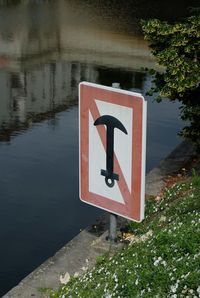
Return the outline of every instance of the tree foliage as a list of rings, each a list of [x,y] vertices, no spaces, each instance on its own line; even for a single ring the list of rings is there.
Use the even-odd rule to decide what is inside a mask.
[[[199,150],[200,148],[200,15],[197,9],[197,15],[191,16],[179,23],[169,24],[168,22],[155,19],[141,22],[145,38],[149,43],[152,53],[156,58],[158,64],[164,67],[164,71],[161,73],[151,69],[151,73],[154,77],[154,84],[148,93],[151,95],[156,92],[160,92],[157,101],[161,101],[163,97],[167,97],[172,100],[179,100],[181,103],[180,113],[182,119],[190,122],[190,125],[184,127],[180,134],[196,143]]]

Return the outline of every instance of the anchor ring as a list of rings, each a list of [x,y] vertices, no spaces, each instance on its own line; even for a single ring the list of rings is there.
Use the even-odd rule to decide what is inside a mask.
[[[114,179],[113,178],[105,177],[105,181],[107,186],[109,187],[113,187],[115,183]]]

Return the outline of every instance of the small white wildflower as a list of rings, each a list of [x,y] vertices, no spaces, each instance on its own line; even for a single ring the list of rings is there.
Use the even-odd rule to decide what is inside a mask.
[[[118,286],[118,283],[116,283],[115,287],[114,285],[114,289],[115,291]]]
[[[172,285],[170,288],[172,293],[176,293],[177,287],[178,289],[178,284],[174,284],[176,285]]]
[[[159,222],[165,222],[166,220],[166,216],[162,215],[159,220]]]
[[[154,266],[158,266],[159,263],[157,259],[154,263]]]
[[[108,293],[106,293],[105,296],[105,298],[112,298],[112,294]]]
[[[142,296],[145,292],[145,289],[141,290],[141,294]]]
[[[60,275],[60,283],[63,284],[67,284],[69,282],[70,278],[70,276],[68,272],[67,271],[64,275]]]
[[[196,290],[200,297],[200,286],[198,286],[197,290]]]
[[[81,269],[84,271],[88,270],[87,269],[87,267],[83,266]]]
[[[190,293],[192,294],[194,292],[193,289],[190,289],[189,292]]]
[[[186,279],[190,274],[190,272],[188,272],[185,276]]]
[[[79,273],[77,272],[76,273],[75,271],[74,276],[76,279],[79,275]]]
[[[158,266],[158,265],[162,260],[161,256],[160,258],[159,256],[158,259],[154,261],[154,266]]]

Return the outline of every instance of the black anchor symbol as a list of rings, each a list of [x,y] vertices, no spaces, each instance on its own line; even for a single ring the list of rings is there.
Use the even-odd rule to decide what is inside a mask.
[[[100,117],[95,120],[94,124],[95,126],[100,125],[106,125],[107,129],[106,140],[106,170],[101,169],[101,175],[106,177],[105,178],[105,182],[108,187],[113,187],[114,185],[114,180],[119,180],[119,175],[115,173],[113,173],[114,153],[114,129],[117,128],[126,134],[128,134],[126,129],[122,123],[116,118],[112,116],[108,115],[104,115]]]

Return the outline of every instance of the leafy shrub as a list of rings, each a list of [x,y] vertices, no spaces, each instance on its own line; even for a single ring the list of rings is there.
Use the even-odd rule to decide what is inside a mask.
[[[183,137],[191,139],[196,144],[198,149],[200,149],[200,15],[199,10],[196,10],[197,14],[186,19],[178,23],[170,24],[165,21],[161,21],[157,19],[147,20],[142,20],[141,23],[145,38],[149,43],[152,53],[156,58],[158,64],[164,67],[164,71],[161,73],[151,69],[151,73],[154,77],[153,82],[154,84],[147,94],[152,95],[154,93],[159,92],[159,96],[157,98],[157,102],[161,101],[163,97],[167,97],[171,100],[177,100],[181,103],[180,114],[182,119],[191,123],[180,132]]]

